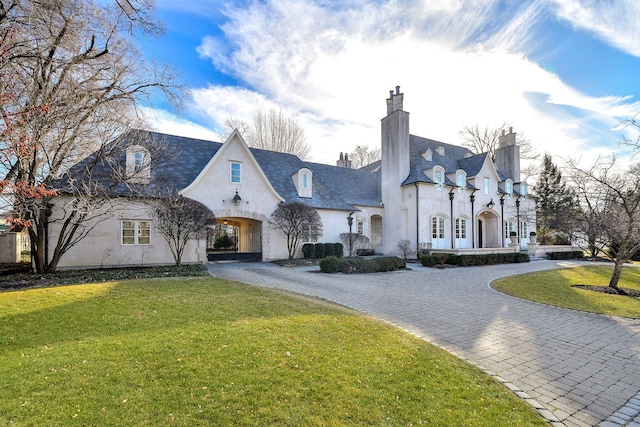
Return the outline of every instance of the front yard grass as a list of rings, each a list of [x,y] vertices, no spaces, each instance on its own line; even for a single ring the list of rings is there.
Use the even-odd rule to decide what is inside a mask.
[[[123,425],[316,426],[407,426],[428,425],[504,426],[545,426],[544,420],[526,404],[482,372],[443,351],[396,328],[329,303],[214,278],[142,279],[138,280],[0,292],[0,426],[119,426]]]
[[[529,300],[556,306],[596,313],[632,318],[640,318],[640,299],[627,296],[609,294],[572,287],[573,285],[607,286],[613,270],[612,266],[589,266],[560,269],[526,274],[500,279],[493,282],[492,287],[498,291]],[[623,268],[622,274],[619,284],[621,288],[640,289],[640,268],[628,266]]]

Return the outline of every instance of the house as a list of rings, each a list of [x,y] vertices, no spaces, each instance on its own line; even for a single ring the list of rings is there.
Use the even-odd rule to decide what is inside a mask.
[[[155,232],[152,218],[144,202],[144,197],[162,197],[174,190],[205,205],[216,215],[217,224],[212,226],[207,239],[190,242],[182,262],[202,262],[208,259],[250,259],[273,260],[287,257],[286,238],[268,224],[270,216],[280,203],[298,201],[315,208],[321,216],[325,233],[320,237],[311,229],[305,239],[309,242],[339,242],[341,233],[349,232],[348,216],[352,219],[352,232],[367,235],[376,253],[399,254],[398,242],[409,239],[413,251],[420,249],[477,252],[516,251],[526,247],[529,234],[535,227],[535,204],[529,197],[526,183],[520,181],[519,149],[512,129],[500,136],[500,146],[493,160],[488,153],[474,154],[465,148],[409,134],[409,113],[403,110],[404,95],[397,86],[387,100],[387,115],[381,120],[381,146],[382,160],[360,169],[353,169],[347,155],[341,154],[335,166],[304,161],[292,155],[249,148],[237,131],[222,143],[136,130],[123,137],[131,140],[116,162],[105,163],[102,172],[107,180],[115,169],[140,172],[126,185],[119,185],[110,190],[117,196],[118,206],[111,206],[107,217],[94,224],[88,235],[69,250],[61,260],[59,267],[169,263],[174,261],[164,239]],[[160,165],[141,141],[153,141],[174,161],[170,166]],[[52,220],[51,235],[59,231],[60,223]],[[511,243],[508,236],[512,230],[518,234],[517,243]],[[129,191],[132,185],[139,189],[134,198]],[[52,218],[56,219],[56,207],[65,203],[55,202]]]

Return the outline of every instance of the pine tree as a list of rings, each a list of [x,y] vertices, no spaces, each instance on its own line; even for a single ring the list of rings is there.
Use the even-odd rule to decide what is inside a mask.
[[[571,236],[577,207],[574,192],[567,186],[557,165],[553,163],[552,157],[546,152],[543,157],[542,168],[535,187],[536,203],[537,226],[542,242],[555,243],[559,240],[565,240]]]

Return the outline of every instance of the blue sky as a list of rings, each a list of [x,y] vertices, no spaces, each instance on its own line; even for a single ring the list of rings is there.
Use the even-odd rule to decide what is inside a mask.
[[[506,122],[525,135],[541,153],[547,151],[560,159],[575,155],[591,162],[596,156],[620,151],[622,137],[637,138],[637,130],[619,124],[640,113],[640,8],[638,0],[435,0],[425,1],[403,0],[264,0],[260,1],[158,0],[158,15],[168,30],[164,38],[141,40],[144,57],[173,62],[190,89],[184,112],[179,115],[160,104],[146,110],[152,127],[163,132],[215,140],[226,117],[250,120],[259,109],[276,108],[295,118],[304,129],[312,149],[310,161],[334,163],[341,151],[350,152],[359,144],[379,146],[380,137],[379,121],[386,113],[385,98],[399,84],[405,95],[405,110],[410,112],[412,134],[461,145],[458,131],[465,125],[497,127]]]

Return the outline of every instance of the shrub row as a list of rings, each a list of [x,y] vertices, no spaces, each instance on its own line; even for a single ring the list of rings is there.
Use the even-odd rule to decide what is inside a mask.
[[[338,258],[333,256],[324,258],[320,262],[320,268],[322,273],[336,273],[340,272],[349,274],[354,273],[370,273],[391,271],[395,271],[406,267],[405,263],[402,259],[395,257],[383,257],[371,259],[349,258]]]
[[[343,243],[306,243],[302,245],[303,258],[308,259],[315,258],[320,259],[331,256],[335,256],[339,258],[343,256]]]
[[[446,264],[460,266],[476,266],[513,263],[521,263],[530,261],[529,255],[520,252],[516,253],[488,254],[466,255],[460,255],[441,253],[437,253],[429,255],[422,255],[420,259],[423,266],[431,267]]]
[[[550,260],[565,260],[572,259],[581,258],[585,257],[583,251],[570,251],[568,252],[551,252],[547,253],[547,258]]]

